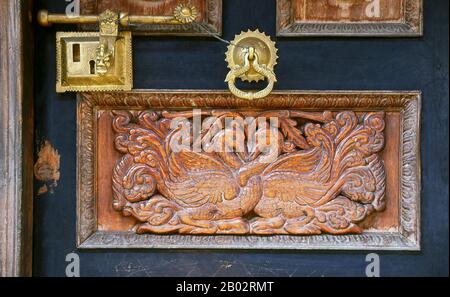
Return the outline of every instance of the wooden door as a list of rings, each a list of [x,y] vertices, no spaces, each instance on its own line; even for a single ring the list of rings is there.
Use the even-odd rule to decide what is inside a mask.
[[[384,158],[391,184],[402,183],[401,177],[408,168],[394,165],[401,160],[400,142],[409,134],[399,128],[408,118],[403,108],[394,105],[396,100],[418,99],[418,93],[401,93],[401,91],[420,91],[422,99],[416,102],[415,107],[422,112],[422,120],[416,117],[411,120],[421,127],[418,145],[421,152],[417,161],[421,165],[420,202],[416,207],[420,214],[415,235],[420,243],[420,250],[415,252],[375,249],[381,257],[381,275],[386,276],[409,275],[445,275],[448,271],[448,132],[445,128],[448,118],[448,1],[424,1],[424,33],[423,37],[399,38],[304,37],[300,38],[277,37],[276,13],[277,7],[276,1],[249,1],[224,0],[223,4],[222,39],[229,40],[242,31],[259,28],[277,42],[279,60],[276,69],[278,81],[274,95],[267,102],[280,102],[269,107],[266,103],[248,104],[223,104],[206,100],[201,107],[208,108],[226,108],[239,111],[252,109],[301,110],[309,103],[313,106],[321,98],[308,98],[306,105],[284,104],[278,97],[301,92],[293,101],[301,101],[309,89],[324,95],[332,91],[375,91],[377,97],[371,111],[386,111],[388,126],[385,136],[389,147]],[[143,245],[141,249],[130,248],[91,250],[80,246],[77,211],[78,196],[88,173],[80,168],[83,157],[80,153],[80,131],[83,102],[99,100],[98,94],[78,95],[72,93],[56,94],[55,89],[55,35],[57,31],[73,31],[74,27],[56,26],[46,28],[35,26],[34,74],[35,154],[35,178],[33,229],[33,276],[64,276],[67,267],[66,256],[74,252],[80,257],[81,276],[365,276],[367,250],[362,249],[351,252],[340,250],[319,251],[313,247],[305,250],[283,249],[283,242],[270,248],[267,244],[264,249],[253,248],[225,250],[206,245],[197,249],[196,240],[187,245],[190,250],[160,246],[156,249]],[[189,92],[182,90],[195,90],[194,97],[208,97],[208,91],[219,92],[227,88],[224,79],[227,73],[225,58],[226,44],[214,38],[189,36],[147,36],[137,35],[133,37],[134,90],[147,90],[146,96],[170,97],[160,94],[182,89],[173,102],[182,102]],[[127,218],[106,212],[101,213],[105,230],[122,231],[135,223]],[[104,168],[105,180],[111,181],[115,163],[121,157],[117,151],[105,149],[102,153],[110,154],[97,159],[96,168]],[[101,114],[96,114],[99,118],[97,131],[112,148],[111,117],[100,118]],[[63,13],[67,3],[60,1],[35,0],[35,9],[47,8],[52,11]],[[358,109],[358,104],[337,106],[340,111],[350,110],[362,118],[368,110]],[[394,219],[401,217],[402,205],[389,205],[386,216]],[[398,95],[391,105],[383,105],[381,95],[386,89]],[[109,99],[117,98],[117,106],[124,107],[125,103],[120,101],[137,95],[112,92]],[[95,177],[96,190],[106,185],[104,197],[111,193],[111,185]],[[401,194],[394,185],[391,189],[393,196]],[[388,220],[379,224],[391,224],[393,229],[400,228]],[[350,102],[359,95],[346,94]],[[163,101],[162,108],[175,107]],[[342,94],[329,99],[339,102]],[[327,111],[328,106],[311,111]],[[309,236],[300,234],[300,242]],[[105,128],[98,129],[105,122]]]

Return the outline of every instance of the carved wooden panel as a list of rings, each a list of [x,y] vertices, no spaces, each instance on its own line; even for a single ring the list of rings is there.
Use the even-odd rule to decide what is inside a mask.
[[[124,247],[204,248],[345,249],[395,249],[414,250],[419,248],[419,157],[418,146],[420,99],[418,93],[275,93],[264,99],[252,102],[236,99],[228,93],[212,92],[136,92],[121,94],[81,94],[79,98],[78,209],[78,242],[81,248]],[[275,150],[264,150],[270,141]],[[199,123],[198,135],[193,131]],[[231,118],[232,126],[225,124]]]
[[[280,36],[338,35],[349,36],[409,36],[422,35],[422,0],[277,0],[277,31]]]
[[[192,0],[188,2],[198,10],[198,16],[194,24],[178,25],[133,25],[128,28],[136,33],[162,35],[202,35],[207,36],[208,34],[198,23],[202,24],[211,32],[220,35],[222,30],[222,0]],[[122,12],[126,12],[131,15],[143,15],[166,16],[172,16],[174,10],[177,5],[186,2],[178,0],[81,0],[80,5],[81,14],[97,14],[107,9],[110,9]]]

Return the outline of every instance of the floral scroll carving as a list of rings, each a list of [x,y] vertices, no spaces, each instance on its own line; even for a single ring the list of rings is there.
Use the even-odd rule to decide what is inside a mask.
[[[113,175],[113,207],[125,216],[133,216],[138,222],[136,233],[221,234],[247,234],[268,235],[283,234],[304,235],[328,233],[333,234],[346,234],[363,233],[359,224],[369,216],[385,209],[385,170],[380,154],[384,147],[384,112],[356,113],[352,111],[330,112],[315,112],[284,110],[258,112],[248,111],[229,111],[211,110],[202,112],[202,121],[222,122],[227,117],[240,118],[253,117],[277,119],[276,131],[278,148],[274,160],[270,162],[262,162],[264,155],[260,150],[251,150],[250,133],[246,124],[243,129],[245,148],[242,152],[227,151],[221,152],[184,149],[173,151],[169,145],[180,131],[182,125],[173,128],[172,121],[181,115],[192,122],[193,112],[113,110],[113,129],[116,134],[115,147],[122,155],[115,167]],[[226,130],[214,129],[215,124],[203,129],[199,140],[191,139],[191,144],[208,136],[211,146],[233,147],[236,143],[227,143]],[[267,135],[275,135],[267,124]]]

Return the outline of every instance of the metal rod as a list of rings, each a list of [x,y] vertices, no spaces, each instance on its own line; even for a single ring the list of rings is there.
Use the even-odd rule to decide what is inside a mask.
[[[47,10],[40,10],[38,13],[38,21],[40,25],[45,26],[49,26],[53,24],[93,24],[98,23],[98,15],[91,15],[69,16],[65,14],[49,14]],[[177,25],[181,24],[175,17],[171,16],[151,16],[129,15],[126,13],[120,13],[119,20],[120,26],[127,27],[132,24],[158,24]]]
[[[52,24],[85,24],[98,23],[98,16],[94,15],[69,16],[65,14],[49,14],[47,10],[40,10],[38,13],[38,21],[40,25],[45,26],[49,26]]]
[[[133,15],[129,15],[125,13],[120,13],[119,20],[121,26],[126,27],[132,24],[161,24],[173,25],[182,24],[172,16],[149,16]]]

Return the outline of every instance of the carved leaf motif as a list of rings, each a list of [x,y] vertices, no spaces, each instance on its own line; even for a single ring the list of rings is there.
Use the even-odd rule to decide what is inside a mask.
[[[288,140],[295,144],[298,148],[303,149],[309,149],[310,147],[306,140],[302,134],[301,130],[300,130],[296,128],[297,124],[296,120],[290,119],[281,119],[280,122],[280,126],[283,133],[286,136],[287,140]]]

